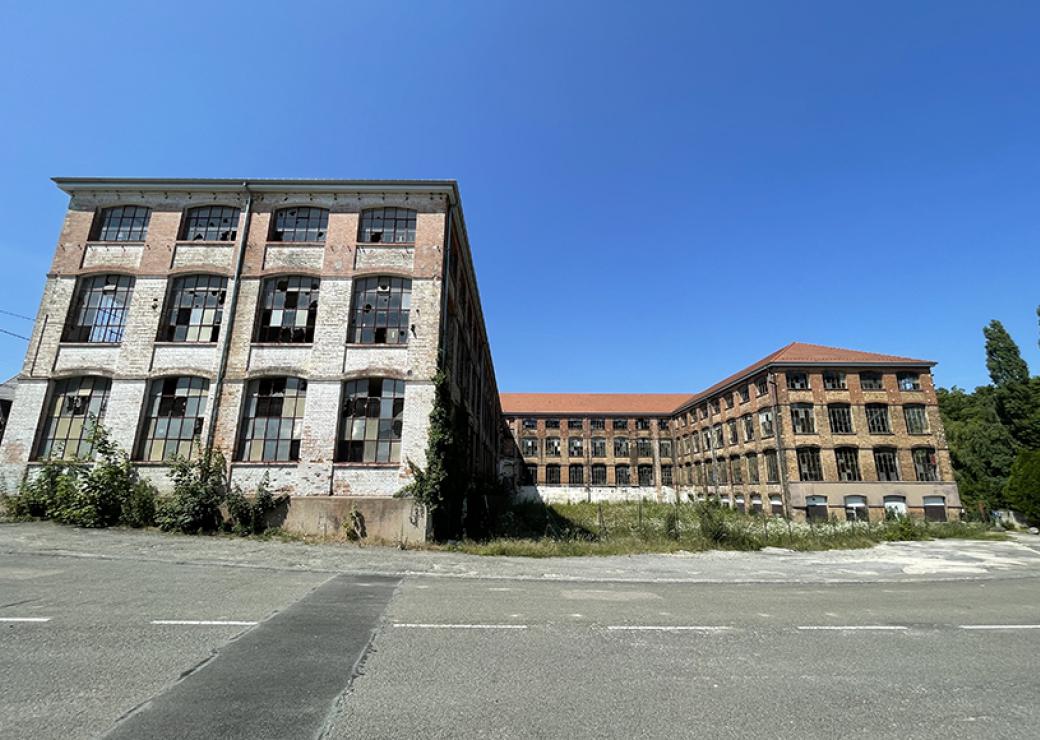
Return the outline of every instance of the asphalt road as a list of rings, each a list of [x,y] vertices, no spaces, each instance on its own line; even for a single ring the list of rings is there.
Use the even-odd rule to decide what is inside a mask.
[[[1030,738],[1040,736],[1040,574],[1029,568],[967,580],[812,583],[791,579],[769,583],[687,583],[340,573],[267,567],[255,556],[249,564],[182,563],[58,551],[45,554],[7,547],[0,531],[0,738],[161,737],[287,738],[509,737]]]

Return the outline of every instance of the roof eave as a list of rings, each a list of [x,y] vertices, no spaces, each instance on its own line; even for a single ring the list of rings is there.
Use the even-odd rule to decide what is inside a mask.
[[[343,192],[386,193],[390,192],[427,193],[448,195],[453,203],[459,203],[458,183],[454,180],[333,180],[224,178],[204,179],[108,178],[89,178],[55,177],[51,180],[63,191],[70,195],[78,191],[133,191],[224,192],[248,190],[262,192],[334,193]]]

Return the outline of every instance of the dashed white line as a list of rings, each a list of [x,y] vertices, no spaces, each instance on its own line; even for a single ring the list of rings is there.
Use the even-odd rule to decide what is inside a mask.
[[[811,625],[809,626],[798,626],[797,630],[826,630],[839,631],[858,630],[862,631],[869,630],[897,631],[910,629],[908,627],[897,625]]]
[[[959,625],[959,629],[970,630],[1004,630],[1027,629],[1040,629],[1040,624],[998,624],[984,625],[979,624],[975,625]]]
[[[523,624],[455,624],[433,623],[394,623],[393,627],[404,628],[427,629],[476,629],[478,630],[487,629],[523,630],[529,627]]]
[[[255,621],[225,620],[152,620],[150,624],[157,625],[203,626],[254,626],[259,623]]]
[[[702,625],[610,625],[605,628],[611,631],[704,631],[708,632],[713,631],[726,631],[733,628],[726,626]]]
[[[49,617],[0,617],[0,622],[18,622],[41,623],[49,622],[52,619]]]

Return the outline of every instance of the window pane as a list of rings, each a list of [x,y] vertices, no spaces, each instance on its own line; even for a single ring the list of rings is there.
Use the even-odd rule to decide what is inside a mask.
[[[344,382],[340,414],[339,433],[335,459],[339,462],[398,463],[404,410],[405,382],[383,377]],[[537,438],[524,438],[524,455],[537,455]],[[368,441],[362,449],[355,444],[360,438]]]
[[[50,410],[43,424],[43,429],[35,457],[39,459],[55,458],[60,459],[93,458],[92,436],[96,423],[103,420],[111,385],[110,379],[93,376],[84,376],[53,381],[50,401],[46,407]]]
[[[247,386],[244,406],[245,412],[241,426],[241,434],[236,459],[244,461],[285,462],[298,460],[306,389],[306,380],[290,377],[286,378],[266,378],[251,381]]]

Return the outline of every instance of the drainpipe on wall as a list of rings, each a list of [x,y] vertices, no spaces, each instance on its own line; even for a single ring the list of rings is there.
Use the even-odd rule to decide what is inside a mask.
[[[775,371],[768,374],[768,381],[772,389],[774,421],[774,438],[776,446],[781,488],[782,503],[784,514],[787,518],[791,518],[790,502],[786,458],[782,445],[782,437],[780,431],[781,417],[777,384]]]
[[[214,380],[211,405],[209,410],[205,449],[207,453],[212,451],[215,435],[224,380],[227,368],[234,326],[248,234],[250,229],[252,212],[252,195],[248,183],[244,181],[241,186],[246,194],[246,200],[239,226],[237,252],[232,285],[226,312],[226,320],[221,332],[218,368]]]

